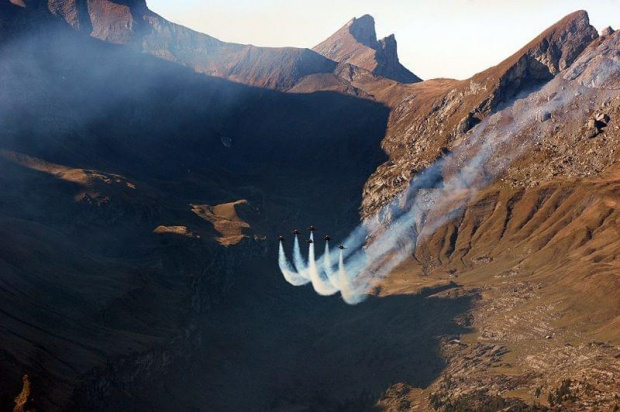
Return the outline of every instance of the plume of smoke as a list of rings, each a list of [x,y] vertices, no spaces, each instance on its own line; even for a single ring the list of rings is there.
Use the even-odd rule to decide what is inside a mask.
[[[283,242],[280,242],[279,247],[279,267],[283,275],[288,283],[295,286],[301,286],[309,283],[309,280],[303,277],[297,272],[291,266],[286,257],[283,245]]]
[[[323,270],[331,284],[337,289],[339,289],[340,285],[337,274],[334,272],[333,267],[330,250],[329,242],[327,239],[325,243],[325,248],[323,256]]]
[[[299,275],[307,280],[311,279],[309,277],[307,265],[304,263],[299,241],[299,236],[295,234],[294,238],[293,261],[296,269]]]
[[[517,98],[507,108],[488,117],[476,127],[466,141],[452,153],[442,158],[413,178],[406,189],[391,202],[378,211],[375,217],[366,220],[349,235],[344,243],[348,246],[347,252],[340,250],[338,268],[338,281],[336,285],[346,303],[355,304],[364,300],[372,289],[401,263],[415,252],[416,245],[458,215],[460,209],[479,191],[491,183],[514,161],[521,156],[542,136],[550,132],[553,124],[540,121],[540,113],[570,110],[575,98],[589,91],[585,84],[592,86],[604,85],[612,74],[617,77],[620,72],[620,62],[612,59],[603,64],[599,64],[594,81],[571,81],[579,76],[569,70],[567,77],[558,76],[539,91],[522,98]],[[323,260],[331,261],[327,244]],[[607,90],[595,92],[617,95],[617,91]],[[578,61],[574,67],[586,66]],[[311,247],[311,263],[315,253]],[[510,142],[510,150],[505,150]],[[385,223],[386,215],[390,220]]]
[[[346,287],[349,283],[346,272],[344,262],[344,251],[340,250],[339,256],[338,271],[338,281],[343,299],[346,302],[350,304],[355,304],[354,300],[351,300],[352,295],[351,295]]]
[[[338,292],[338,288],[333,285],[329,280],[323,273],[319,271],[315,257],[315,247],[313,235],[311,233],[311,238],[312,242],[309,244],[309,248],[308,269],[314,290],[320,295],[327,296],[332,295]]]

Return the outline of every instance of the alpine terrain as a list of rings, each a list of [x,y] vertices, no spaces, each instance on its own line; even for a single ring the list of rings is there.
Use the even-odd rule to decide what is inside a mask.
[[[566,16],[505,60],[467,80],[421,79],[400,62],[394,35],[378,40],[373,16],[354,18],[314,48],[271,48],[229,43],[173,23],[150,10],[145,0],[13,0],[0,2],[0,401],[1,411],[502,411],[617,411],[620,403],[620,34],[609,27],[599,34],[583,10]],[[296,254],[294,243],[302,241],[303,255]]]

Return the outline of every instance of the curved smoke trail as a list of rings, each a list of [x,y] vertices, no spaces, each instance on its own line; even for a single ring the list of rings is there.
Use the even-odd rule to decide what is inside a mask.
[[[288,261],[285,254],[282,241],[279,245],[279,267],[287,282],[294,286],[301,286],[309,283],[309,280],[299,275],[292,267]]]
[[[331,257],[330,249],[328,239],[325,243],[325,248],[323,256],[323,270],[331,284],[337,289],[341,288],[339,287],[340,283],[338,280],[337,274],[333,272],[333,267]]]
[[[296,269],[299,275],[304,278],[308,280],[310,279],[308,273],[307,266],[304,262],[303,257],[301,251],[299,240],[299,236],[296,234],[294,237],[293,260]]]
[[[313,236],[311,233],[311,241],[309,247],[308,269],[314,290],[320,295],[327,296],[332,295],[338,292],[338,288],[331,284],[329,280],[320,273],[315,259],[315,248]]]
[[[354,305],[359,303],[365,298],[365,294],[361,292],[361,287],[359,286],[356,287],[354,282],[351,281],[351,279],[347,273],[344,262],[345,253],[341,249],[339,255],[338,272],[338,281],[340,288],[341,295],[343,299],[347,304]]]
[[[340,250],[336,283],[332,281],[327,291],[321,288],[325,285],[316,267],[313,244],[310,249],[310,276],[315,289],[320,294],[332,294],[334,289],[339,290],[346,303],[355,304],[364,300],[373,287],[415,252],[416,245],[454,218],[460,209],[479,191],[495,180],[514,160],[518,158],[542,136],[552,131],[553,122],[544,123],[539,120],[541,113],[568,110],[576,97],[585,93],[588,89],[583,82],[564,83],[579,76],[569,71],[564,78],[558,76],[539,91],[521,99],[517,98],[511,106],[488,117],[475,128],[466,141],[452,153],[442,158],[413,178],[406,189],[378,212],[376,216],[361,223],[345,240],[346,251]],[[596,73],[596,85],[604,84],[609,75],[620,72],[620,66],[615,61],[612,66],[603,67],[602,73]],[[516,150],[504,150],[510,141],[526,130],[530,133],[518,141]],[[322,259],[328,279],[331,260],[328,244]],[[608,92],[610,96],[618,95],[612,92]],[[501,152],[502,156],[492,157]],[[603,93],[601,88],[596,93]]]
[[[338,271],[339,283],[345,284],[346,282],[346,275],[344,263],[344,254],[343,250],[340,250],[339,257]]]

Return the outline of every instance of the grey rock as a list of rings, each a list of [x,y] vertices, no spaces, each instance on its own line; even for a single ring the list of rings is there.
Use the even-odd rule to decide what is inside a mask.
[[[601,35],[601,36],[606,37],[611,35],[616,31],[610,26],[602,30]]]

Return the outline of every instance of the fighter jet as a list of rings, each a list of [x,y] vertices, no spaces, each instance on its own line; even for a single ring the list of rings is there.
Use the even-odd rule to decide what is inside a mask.
[[[329,236],[325,236],[324,239],[326,241],[330,241],[333,239]]]
[[[295,235],[299,235],[300,234],[299,230],[295,229],[292,233]]]
[[[284,241],[284,237],[283,236],[279,236],[277,239],[278,242],[282,242]]]
[[[312,232],[316,231],[316,228],[315,227],[311,225],[308,229],[311,233]]]
[[[340,244],[339,249],[343,250],[347,248],[342,245],[341,246]]]
[[[311,239],[310,239],[306,242],[309,244],[313,244],[315,242]]]

